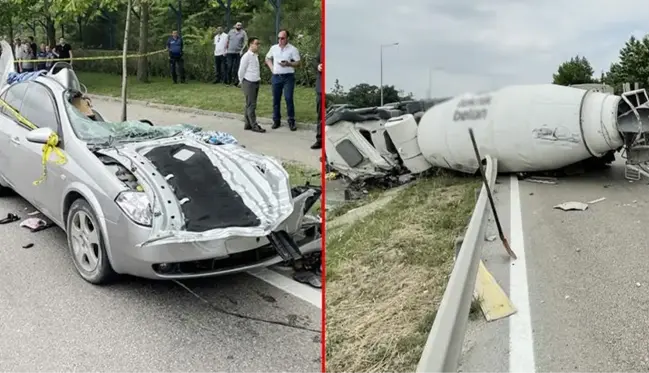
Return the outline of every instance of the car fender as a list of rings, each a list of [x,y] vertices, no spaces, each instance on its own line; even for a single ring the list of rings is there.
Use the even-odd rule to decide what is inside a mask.
[[[95,195],[89,187],[80,182],[73,182],[67,186],[63,194],[64,198],[62,198],[61,207],[61,212],[66,211],[66,205],[65,207],[67,196],[71,193],[78,193],[89,203],[96,215],[103,237],[107,254],[112,264],[113,261],[111,247],[107,230],[105,214],[98,200]],[[64,229],[67,235],[67,216],[64,222]]]

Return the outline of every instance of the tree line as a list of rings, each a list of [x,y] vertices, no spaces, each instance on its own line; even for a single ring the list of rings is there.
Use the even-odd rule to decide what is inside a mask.
[[[562,63],[558,68],[557,72],[553,76],[553,83],[561,85],[569,85],[593,83],[605,84],[614,88],[616,94],[622,93],[622,87],[624,83],[639,83],[640,87],[649,89],[649,34],[641,39],[631,36],[629,39],[619,51],[619,60],[611,64],[607,72],[602,72],[597,76],[589,61],[586,57],[577,55],[569,60]]]
[[[327,105],[344,104],[349,104],[360,108],[381,106],[381,99],[380,88],[379,86],[362,83],[354,86],[347,90],[341,85],[337,78],[330,92],[326,94],[326,101]],[[412,93],[406,94],[392,85],[383,85],[383,100],[384,104],[402,101],[412,100],[414,95]]]
[[[124,32],[127,15],[130,11],[130,30],[128,44],[131,53],[144,54],[165,48],[165,42],[173,29],[177,29],[178,0],[132,0],[130,10],[125,0],[0,0],[0,34],[10,39],[34,36],[38,44],[43,43],[54,45],[61,36],[74,47],[76,57],[89,56],[120,55],[124,39]],[[249,36],[257,36],[262,42],[263,55],[276,41],[275,28],[275,10],[270,0],[182,0],[182,35],[185,40],[186,69],[188,78],[208,82],[214,79],[213,39],[217,27],[230,27],[237,22],[242,22]],[[289,29],[292,36],[291,42],[299,48],[304,64],[297,72],[297,84],[311,86],[315,85],[315,72],[310,63],[317,53],[320,43],[321,17],[321,0],[282,0],[281,5],[281,16],[280,27]],[[150,76],[169,76],[168,57],[164,54],[128,60],[129,75],[137,75],[140,81],[147,82]],[[122,65],[118,59],[75,63],[75,70],[121,74]],[[264,81],[270,81],[270,74],[264,69],[261,76]]]

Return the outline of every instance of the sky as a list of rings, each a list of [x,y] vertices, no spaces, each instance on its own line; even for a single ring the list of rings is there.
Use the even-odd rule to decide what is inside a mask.
[[[550,83],[560,64],[578,54],[589,59],[597,76],[618,59],[618,52],[631,35],[642,37],[649,31],[649,7],[645,0],[409,0],[325,0],[326,18],[326,81],[328,93],[333,88],[336,78],[346,90],[359,83],[380,84],[381,52],[383,48],[383,84],[395,86],[420,98],[428,96],[429,85],[432,98],[486,90],[514,84]],[[396,46],[380,47],[399,42]]]

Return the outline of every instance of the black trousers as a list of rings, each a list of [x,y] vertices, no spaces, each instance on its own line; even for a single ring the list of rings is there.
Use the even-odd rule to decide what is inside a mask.
[[[184,61],[182,56],[178,56],[170,55],[169,61],[170,65],[170,69],[172,78],[175,83],[178,81],[178,75],[180,76],[180,80],[184,83],[186,80],[184,65]]]
[[[241,55],[238,53],[226,53],[226,65],[225,84],[231,84],[238,85],[238,71],[240,63]]]
[[[226,63],[225,59],[226,59],[225,55],[219,55],[221,56],[216,56],[214,57],[215,69],[215,82],[218,83],[224,82],[226,74],[225,73]]]
[[[316,134],[316,141],[321,142],[322,140],[322,123],[324,119],[322,111],[322,94],[318,92],[316,92],[316,111],[317,115]]]

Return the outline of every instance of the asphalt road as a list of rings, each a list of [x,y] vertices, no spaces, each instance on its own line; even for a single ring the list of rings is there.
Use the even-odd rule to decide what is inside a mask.
[[[649,232],[646,228],[649,204],[649,181],[630,182],[624,179],[623,165],[619,161],[608,171],[560,179],[557,185],[535,184],[527,181],[513,182],[509,176],[500,177],[496,195],[499,215],[510,240],[525,243],[512,242],[512,249],[520,256],[524,252],[524,260],[510,262],[498,241],[485,243],[483,260],[503,289],[509,293],[519,312],[509,318],[487,323],[482,319],[470,322],[465,343],[461,371],[589,371],[649,371],[649,273],[647,269]],[[552,208],[557,204],[568,201],[588,202],[603,197],[607,200],[588,206],[588,210],[566,212]],[[489,235],[496,235],[496,230],[492,220]],[[518,223],[522,223],[522,232],[515,232]]]
[[[282,371],[305,372],[320,370],[320,335],[321,313],[319,308],[248,274],[174,283],[127,278],[109,287],[97,287],[86,283],[77,275],[68,253],[63,232],[58,227],[32,234],[15,223],[0,226],[0,371]],[[317,164],[318,154],[308,149],[311,142],[311,134],[299,131],[294,134],[285,129],[261,135],[245,132],[237,121],[167,112],[145,107],[131,106],[130,113],[133,117],[147,118],[160,124],[192,123],[233,133],[244,144],[270,155]],[[19,196],[0,198],[0,217],[12,212],[24,217],[34,209]],[[95,106],[106,118],[117,119],[120,112],[117,103],[95,101]],[[34,245],[30,248],[22,248],[29,243]]]

